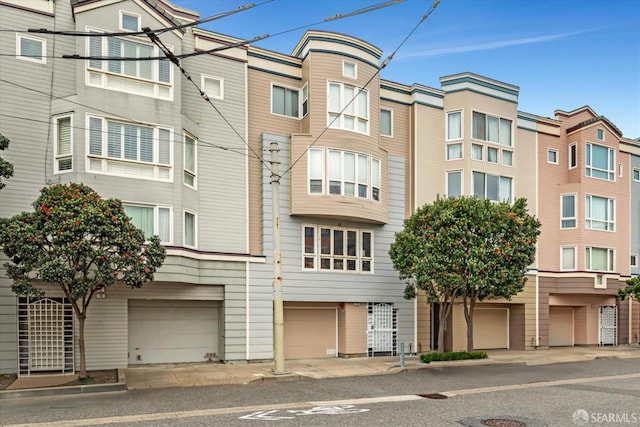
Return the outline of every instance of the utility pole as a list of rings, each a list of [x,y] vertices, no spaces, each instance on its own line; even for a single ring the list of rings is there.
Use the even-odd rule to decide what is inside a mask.
[[[273,325],[274,341],[274,360],[275,364],[274,371],[275,374],[284,374],[284,336],[283,288],[282,277],[281,250],[280,215],[280,186],[279,163],[279,152],[278,143],[274,141],[270,143],[271,159],[272,208],[273,234],[273,262],[274,274],[273,283],[274,295],[273,312],[274,320]]]

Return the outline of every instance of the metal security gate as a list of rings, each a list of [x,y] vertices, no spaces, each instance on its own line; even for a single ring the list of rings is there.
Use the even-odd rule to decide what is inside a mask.
[[[72,373],[74,369],[73,342],[73,314],[71,305],[63,298],[46,298],[35,300],[20,297],[18,305],[19,373],[24,376],[36,372]]]
[[[397,349],[397,312],[391,304],[383,303],[368,303],[368,320],[367,343],[369,357],[378,356],[389,356],[396,355]]]
[[[617,345],[617,306],[600,306],[599,313],[599,345]]]

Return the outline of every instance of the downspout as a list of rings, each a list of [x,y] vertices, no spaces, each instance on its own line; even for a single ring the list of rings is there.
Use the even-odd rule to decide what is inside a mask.
[[[540,274],[536,273],[536,284],[535,305],[536,309],[535,310],[535,319],[536,331],[535,344],[535,348],[538,348],[540,345],[540,335],[539,330],[540,332],[539,313],[539,275]]]

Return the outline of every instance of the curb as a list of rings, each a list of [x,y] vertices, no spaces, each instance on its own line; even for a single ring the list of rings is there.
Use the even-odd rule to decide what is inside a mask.
[[[8,399],[24,397],[35,397],[59,395],[69,395],[93,393],[121,391],[126,391],[126,379],[124,369],[118,369],[118,382],[116,383],[89,385],[81,385],[57,387],[48,387],[27,389],[5,390],[0,391],[0,399]]]

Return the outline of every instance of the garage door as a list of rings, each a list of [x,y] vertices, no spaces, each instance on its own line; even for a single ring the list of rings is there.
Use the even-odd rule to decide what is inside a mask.
[[[284,334],[285,358],[290,359],[315,358],[337,357],[337,312],[335,308],[325,309],[306,309],[288,308],[284,310]]]
[[[508,309],[504,308],[477,308],[474,310],[473,323],[473,337],[475,349],[507,349],[509,340],[508,333]]]
[[[217,303],[209,301],[181,301],[129,300],[128,322],[129,332],[129,364],[167,363],[186,362],[201,362],[206,360],[205,355],[212,354],[218,355],[218,310]]]
[[[574,318],[573,307],[557,307],[549,306],[549,346],[573,346],[574,344],[573,336],[574,324]]]

